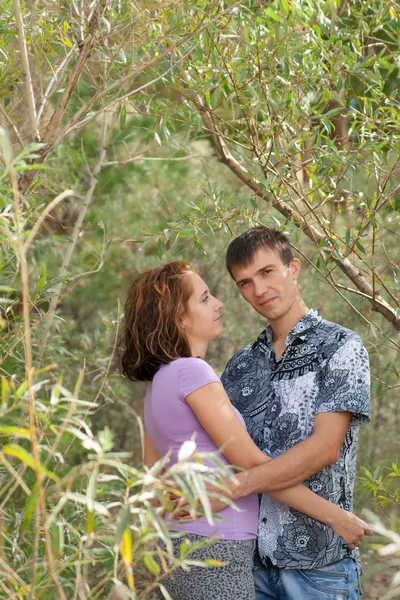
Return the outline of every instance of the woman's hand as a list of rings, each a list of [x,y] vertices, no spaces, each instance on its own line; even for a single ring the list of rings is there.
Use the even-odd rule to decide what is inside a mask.
[[[342,538],[350,550],[353,550],[361,544],[365,536],[372,535],[373,532],[367,523],[352,513],[341,509],[338,509],[330,526],[334,529],[337,534]]]

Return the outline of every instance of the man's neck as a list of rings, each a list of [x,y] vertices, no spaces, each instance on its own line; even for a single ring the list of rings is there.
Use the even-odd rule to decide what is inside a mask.
[[[298,322],[306,315],[309,310],[302,299],[295,301],[287,313],[277,320],[268,321],[273,333],[273,342],[284,342],[289,333]]]

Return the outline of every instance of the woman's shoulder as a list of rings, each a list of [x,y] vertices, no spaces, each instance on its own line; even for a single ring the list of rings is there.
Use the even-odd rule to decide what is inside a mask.
[[[185,357],[176,359],[167,364],[161,366],[155,376],[153,381],[158,385],[162,385],[168,381],[176,381],[180,388],[185,391],[194,386],[195,388],[212,382],[220,382],[219,378],[213,369],[206,361],[199,357]]]
[[[181,371],[208,372],[211,373],[215,373],[213,369],[209,363],[203,359],[199,357],[189,357],[187,358],[180,358],[173,362],[178,363],[177,368]]]
[[[214,370],[208,362],[199,357],[184,357],[175,359],[169,363],[161,366],[158,372],[159,374],[168,375],[178,374],[179,375],[208,374],[208,375],[219,379]]]
[[[175,359],[168,363],[161,365],[156,375],[161,374],[165,375],[170,374],[191,371],[195,372],[199,371],[202,372],[213,371],[212,367],[203,359],[199,357],[181,357]]]

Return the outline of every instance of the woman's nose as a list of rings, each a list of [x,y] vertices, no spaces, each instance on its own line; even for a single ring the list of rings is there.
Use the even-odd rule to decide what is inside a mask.
[[[215,309],[217,311],[221,310],[223,307],[223,303],[216,298],[215,297],[216,302]]]

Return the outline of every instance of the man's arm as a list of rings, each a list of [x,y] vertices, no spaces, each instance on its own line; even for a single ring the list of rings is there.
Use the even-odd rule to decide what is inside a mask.
[[[268,494],[269,492],[287,488],[303,482],[327,466],[334,463],[339,459],[340,453],[352,415],[348,412],[317,413],[314,424],[314,433],[307,439],[299,443],[271,461],[236,476],[240,483],[236,486],[232,485],[232,498],[234,499],[254,493],[263,493]]]
[[[256,492],[268,492],[285,488],[304,481],[328,465],[337,462],[351,419],[353,424],[368,422],[369,416],[370,377],[368,355],[359,337],[353,333],[334,353],[327,362],[320,375],[320,388],[315,409],[314,430],[311,436],[288,450],[270,462],[238,475],[240,491],[232,487],[234,498]]]

